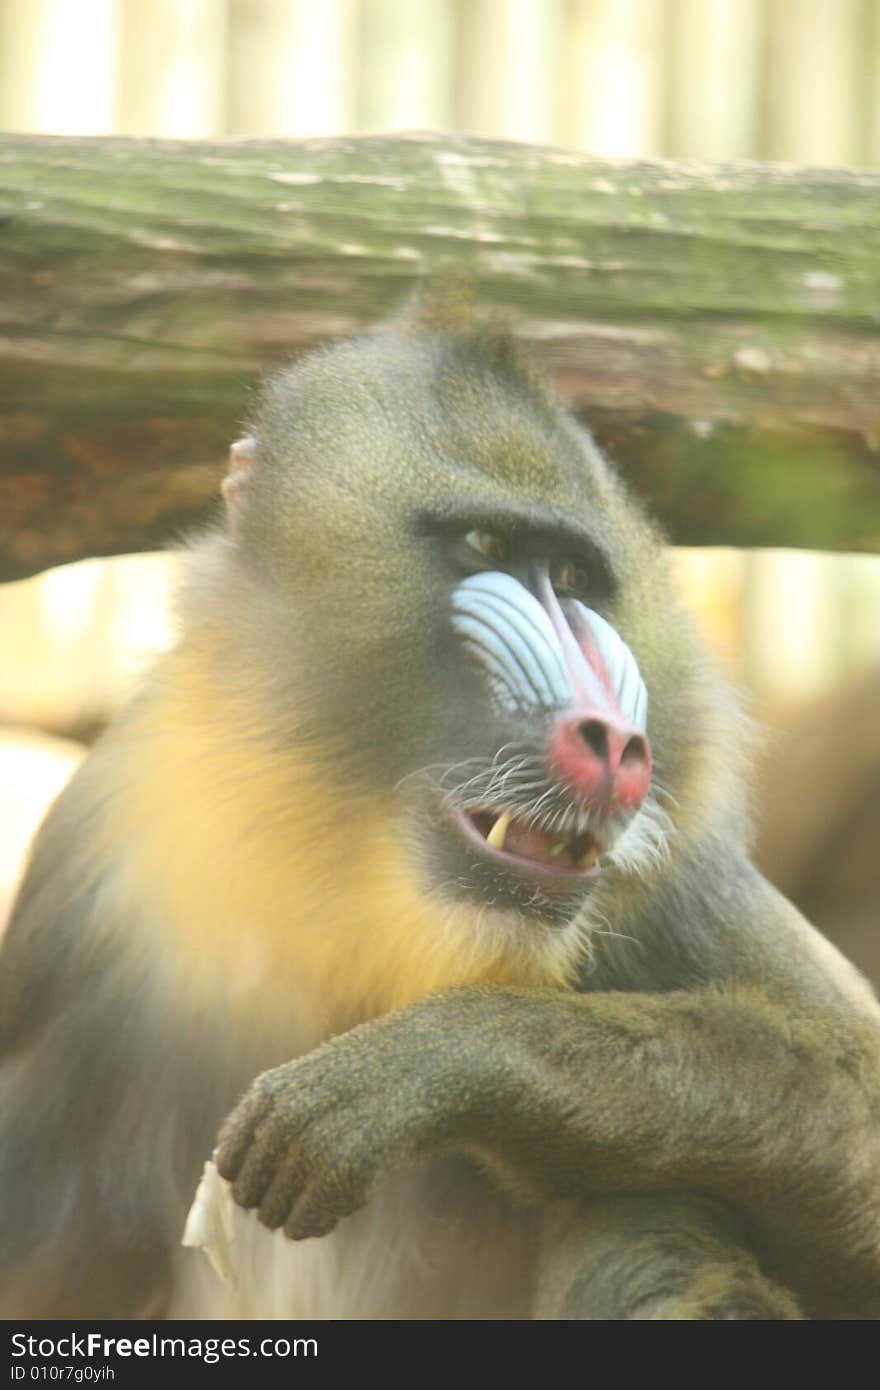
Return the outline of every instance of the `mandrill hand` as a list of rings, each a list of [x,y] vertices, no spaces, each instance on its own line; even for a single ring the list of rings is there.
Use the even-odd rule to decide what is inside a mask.
[[[281,1227],[294,1240],[328,1234],[340,1219],[364,1205],[377,1181],[390,1170],[453,1144],[466,1109],[469,1085],[456,1085],[457,1061],[465,1049],[449,1048],[440,995],[356,1028],[329,1041],[302,1058],[261,1074],[225,1123],[219,1136],[216,1164],[220,1175],[231,1182],[234,1201],[247,1209],[257,1208],[260,1221],[272,1230]]]

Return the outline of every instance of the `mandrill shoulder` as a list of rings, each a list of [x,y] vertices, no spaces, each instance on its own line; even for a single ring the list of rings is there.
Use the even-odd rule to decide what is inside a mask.
[[[669,856],[655,875],[621,892],[616,907],[613,932],[604,937],[601,922],[596,929],[592,963],[580,981],[579,989],[666,992],[688,989],[757,990],[768,999],[791,1011],[858,1015],[878,1022],[880,1007],[869,983],[751,863],[739,826],[739,815],[720,817],[714,826],[671,836]]]

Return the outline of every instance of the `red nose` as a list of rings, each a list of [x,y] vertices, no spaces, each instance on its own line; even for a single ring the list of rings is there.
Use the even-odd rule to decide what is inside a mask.
[[[548,747],[548,758],[553,769],[571,788],[579,799],[608,813],[638,810],[647,793],[651,775],[651,754],[647,739],[639,730],[606,711],[581,708],[559,715],[551,731]]]

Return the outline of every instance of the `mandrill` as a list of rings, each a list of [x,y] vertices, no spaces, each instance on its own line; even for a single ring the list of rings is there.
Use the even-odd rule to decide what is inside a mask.
[[[39,835],[0,958],[3,1314],[7,1317],[255,1316],[345,1318],[789,1319],[880,1316],[880,1011],[866,983],[749,864],[737,712],[672,594],[662,542],[592,441],[525,361],[508,333],[447,294],[422,296],[388,324],[309,356],[268,383],[224,485],[225,520],[189,549],[180,640],[60,797]],[[223,1282],[200,1252],[180,1246],[188,1210],[211,1152],[186,1239],[210,1247]]]

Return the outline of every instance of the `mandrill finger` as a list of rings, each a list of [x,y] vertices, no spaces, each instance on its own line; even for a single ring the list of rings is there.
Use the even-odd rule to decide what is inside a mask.
[[[232,1195],[239,1205],[249,1209],[260,1206],[266,1193],[274,1181],[277,1173],[283,1168],[290,1148],[291,1140],[284,1130],[279,1128],[270,1119],[257,1129],[253,1142],[242,1163],[232,1185]]]
[[[302,1195],[294,1205],[284,1225],[285,1236],[294,1241],[325,1236],[333,1230],[339,1221],[364,1203],[345,1202],[340,1193],[329,1194],[325,1191],[319,1194],[310,1191]]]
[[[292,1210],[300,1199],[303,1183],[300,1173],[300,1166],[297,1154],[289,1154],[274,1174],[260,1201],[258,1212],[258,1220],[270,1230],[275,1230],[285,1225]]]
[[[258,1090],[250,1092],[226,1119],[219,1133],[215,1155],[215,1163],[221,1177],[231,1182],[236,1179],[253,1142],[255,1131],[269,1108],[269,1098]]]

